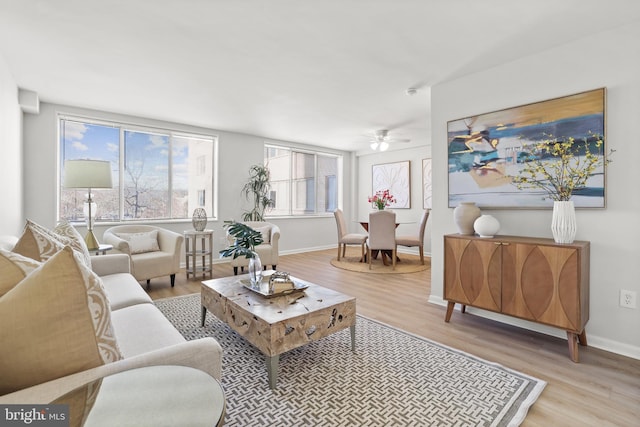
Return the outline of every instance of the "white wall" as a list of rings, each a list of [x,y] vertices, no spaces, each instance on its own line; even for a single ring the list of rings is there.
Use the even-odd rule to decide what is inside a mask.
[[[577,41],[491,69],[432,87],[432,141],[434,182],[442,184],[434,187],[434,204],[432,238],[432,302],[442,303],[443,290],[443,235],[456,232],[451,210],[447,206],[447,121],[602,87],[607,87],[606,128],[606,145],[617,150],[607,171],[606,184],[607,209],[577,211],[578,231],[576,239],[591,241],[590,300],[590,319],[586,327],[589,345],[640,358],[640,309],[632,310],[618,307],[620,289],[634,290],[640,295],[640,192],[637,187],[640,180],[640,145],[638,141],[637,125],[640,114],[640,24],[635,24],[610,31],[592,35]],[[551,210],[497,210],[491,212],[501,223],[500,234],[550,237]],[[564,332],[501,316],[492,316],[501,320],[564,337]]]
[[[24,225],[22,212],[23,204],[22,173],[22,113],[18,101],[18,88],[2,55],[0,55],[0,149],[2,153],[0,157],[0,178],[1,188],[0,192],[3,206],[0,210],[0,235],[19,235]]]
[[[57,114],[63,113],[150,126],[166,127],[187,132],[211,134],[219,137],[218,220],[208,222],[207,228],[214,230],[214,248],[216,252],[225,246],[223,221],[231,219],[241,220],[242,212],[250,206],[241,194],[241,189],[248,177],[249,166],[263,163],[263,138],[249,135],[226,132],[117,114],[94,111],[75,107],[41,103],[39,115],[26,115],[24,124],[25,188],[25,217],[48,227],[55,226],[58,180],[56,161],[58,155]],[[337,235],[333,214],[325,217],[268,219],[281,227],[280,253],[295,252],[335,246]],[[157,224],[180,233],[192,228],[191,220],[166,222]],[[345,156],[346,199],[350,199],[351,153],[331,151]],[[99,240],[104,230],[114,224],[104,225],[98,224],[95,229]],[[279,141],[268,142],[296,145]]]
[[[429,146],[416,147],[418,148],[405,149],[394,151],[376,152],[358,157],[357,180],[357,189],[354,194],[358,194],[353,217],[344,217],[352,224],[356,223],[361,220],[368,221],[368,215],[372,209],[371,205],[368,201],[368,196],[372,195],[372,165],[405,161],[410,160],[411,205],[411,209],[394,209],[397,221],[401,223],[398,227],[396,233],[400,235],[416,234],[419,221],[422,215],[423,209],[422,168],[422,159],[431,158],[431,151]],[[424,240],[424,253],[427,255],[431,253],[431,220],[427,224]],[[418,248],[412,248],[398,247],[399,251],[418,254]],[[363,233],[363,230],[356,227],[355,232]]]

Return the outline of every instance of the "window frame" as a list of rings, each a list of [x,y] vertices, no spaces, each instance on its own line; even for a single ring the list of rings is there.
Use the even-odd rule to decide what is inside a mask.
[[[274,219],[283,218],[297,218],[328,217],[333,216],[333,211],[318,211],[318,195],[320,190],[319,186],[318,167],[318,156],[335,158],[337,162],[335,180],[336,184],[335,193],[335,202],[336,208],[342,205],[342,198],[343,192],[341,188],[344,178],[344,154],[285,145],[265,141],[263,151],[263,164],[269,167],[269,161],[270,157],[267,157],[267,151],[271,149],[280,150],[285,150],[289,152],[288,176],[288,181],[287,185],[289,196],[287,210],[287,214],[274,215],[268,209],[265,213],[265,218],[270,218]],[[301,180],[292,178],[294,163],[294,153],[298,153],[314,156],[313,174],[314,188],[314,213],[304,214],[295,214],[296,209],[293,205],[294,201],[295,184]],[[270,195],[276,190],[272,189]]]
[[[62,220],[61,203],[63,187],[63,163],[65,159],[64,155],[63,126],[64,121],[71,121],[83,124],[111,127],[118,130],[119,146],[118,161],[118,186],[114,183],[114,189],[118,189],[118,218],[112,221],[108,220],[97,220],[97,224],[110,224],[159,223],[184,222],[191,221],[191,213],[187,212],[185,216],[177,218],[173,217],[173,207],[169,202],[169,213],[167,217],[151,218],[135,218],[129,219],[124,217],[125,207],[124,209],[125,142],[124,135],[126,131],[153,134],[168,135],[170,155],[168,157],[167,166],[169,170],[167,184],[169,200],[173,199],[174,165],[173,154],[174,138],[190,138],[211,141],[212,172],[211,180],[212,206],[211,211],[206,213],[210,220],[216,220],[218,209],[218,175],[219,171],[218,156],[218,148],[219,138],[217,134],[197,132],[182,129],[178,126],[159,126],[144,124],[123,120],[104,119],[76,114],[58,112],[56,117],[57,135],[57,175],[58,181],[57,192],[56,215],[58,221]],[[68,220],[74,223],[84,223],[84,219]],[[196,194],[196,199],[200,198]]]

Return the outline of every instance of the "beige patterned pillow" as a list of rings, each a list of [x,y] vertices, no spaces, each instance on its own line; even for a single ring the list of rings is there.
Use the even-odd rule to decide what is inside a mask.
[[[79,232],[67,221],[63,220],[52,230],[56,235],[61,236],[68,239],[69,245],[74,249],[81,253],[86,265],[91,269],[91,255],[83,238]]]
[[[110,306],[100,278],[85,266],[80,256],[68,245],[32,272],[0,298],[0,382],[0,395],[118,360],[122,358],[112,328]]]
[[[13,252],[0,249],[0,297],[7,292],[34,270],[41,265],[41,263],[32,259]]]
[[[158,251],[160,250],[159,245],[157,240],[158,232],[157,230],[147,232],[129,233],[118,233],[117,236],[129,243],[130,254],[134,254]]]
[[[54,230],[50,230],[28,219],[23,233],[13,251],[39,261],[44,261],[67,245],[71,247],[82,255],[83,262],[91,269],[91,258],[85,243],[80,235],[71,225],[67,223],[68,226],[61,225]]]
[[[15,252],[38,261],[45,261],[50,258],[56,253],[64,247],[65,243],[63,243],[61,238],[56,238],[53,234],[45,228],[31,221],[27,220],[23,233],[16,244],[13,250]]]

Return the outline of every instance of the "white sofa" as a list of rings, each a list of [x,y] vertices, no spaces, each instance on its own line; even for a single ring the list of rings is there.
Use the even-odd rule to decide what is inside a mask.
[[[222,349],[215,339],[209,338],[187,341],[181,335],[156,307],[145,291],[130,273],[129,256],[124,254],[111,254],[113,255],[91,256],[92,270],[101,277],[111,308],[111,320],[117,344],[123,359],[79,372],[0,396],[0,404],[29,404],[48,403],[60,396],[86,383],[114,373],[146,366],[163,365],[178,365],[192,367],[203,371],[217,379],[221,378]],[[7,249],[12,240],[0,237],[0,247]],[[194,325],[198,320],[199,312],[194,312]]]

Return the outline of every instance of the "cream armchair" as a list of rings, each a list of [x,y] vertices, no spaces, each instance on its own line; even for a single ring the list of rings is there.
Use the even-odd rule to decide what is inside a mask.
[[[117,250],[130,256],[131,274],[139,281],[146,280],[148,288],[150,284],[150,279],[169,275],[171,280],[171,286],[175,286],[175,276],[180,270],[181,250],[184,238],[181,234],[157,227],[146,225],[123,225],[112,227],[104,231],[103,242],[112,245]]]
[[[243,223],[255,230],[261,232],[263,237],[263,243],[255,248],[265,269],[268,264],[275,270],[279,259],[279,246],[280,230],[278,226],[269,222],[255,221],[249,221]],[[230,261],[231,265],[234,270],[234,274],[238,275],[238,266],[243,272],[245,267],[249,265],[249,259],[241,256]],[[234,238],[227,233],[227,239],[230,245],[234,243]]]

